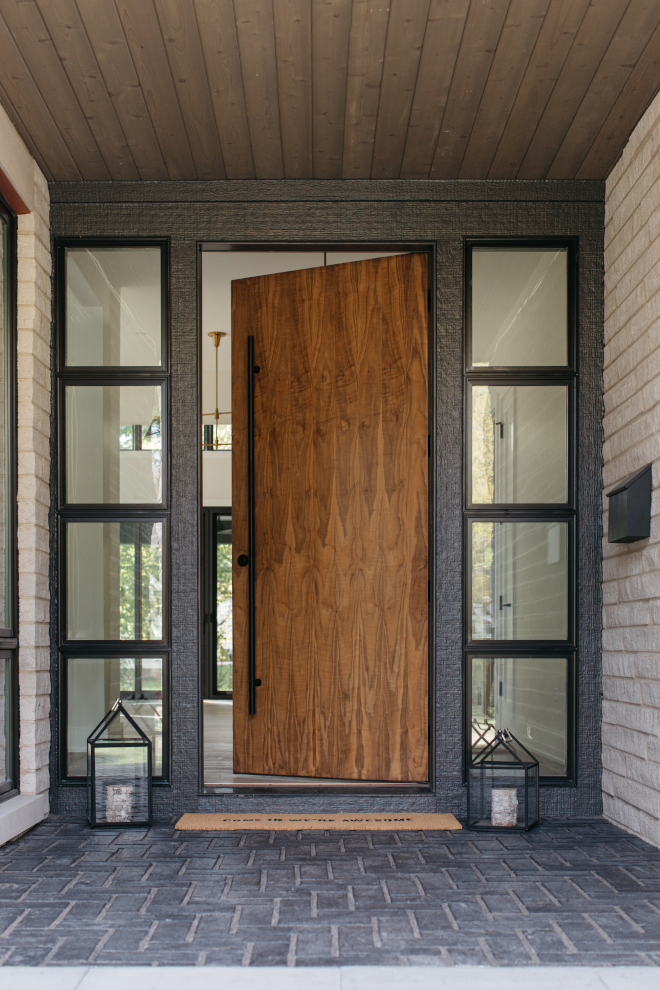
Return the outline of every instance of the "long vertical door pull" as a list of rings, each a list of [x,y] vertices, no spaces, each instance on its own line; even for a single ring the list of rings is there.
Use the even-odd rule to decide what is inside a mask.
[[[254,335],[247,337],[247,368],[248,374],[247,387],[247,435],[248,471],[248,639],[248,710],[250,715],[256,714],[256,706],[255,635],[255,530],[254,507],[254,374],[256,370],[254,363]]]

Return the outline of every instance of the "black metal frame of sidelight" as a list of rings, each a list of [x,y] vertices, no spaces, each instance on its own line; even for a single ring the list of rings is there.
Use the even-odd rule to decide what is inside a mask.
[[[577,737],[576,726],[578,699],[578,562],[577,458],[578,436],[577,294],[578,243],[576,238],[539,238],[466,238],[464,242],[464,303],[465,321],[464,344],[464,455],[463,644],[463,690],[464,696],[463,771],[465,783],[472,752],[470,707],[471,691],[471,662],[473,658],[516,657],[544,658],[563,657],[568,658],[567,703],[567,770],[565,775],[539,777],[543,787],[567,787],[577,785]],[[567,501],[563,503],[523,504],[476,504],[472,502],[471,453],[471,387],[480,384],[537,385],[564,385],[567,390]],[[568,528],[567,636],[565,640],[475,640],[471,638],[471,528],[474,521],[493,522],[564,522]],[[474,248],[521,250],[559,249],[567,251],[567,364],[562,367],[474,367],[471,361],[471,300],[472,252]]]
[[[54,242],[57,397],[56,401],[57,473],[57,573],[59,577],[57,605],[57,692],[58,696],[57,777],[59,784],[78,788],[86,786],[85,778],[69,775],[67,765],[67,738],[68,734],[67,691],[68,661],[72,658],[163,658],[163,749],[162,774],[152,779],[156,786],[169,785],[171,769],[171,634],[170,419],[170,309],[169,288],[170,246],[168,237],[113,237],[57,237]],[[66,387],[73,386],[129,386],[152,385],[161,387],[162,487],[162,502],[151,504],[72,504],[66,502]],[[141,247],[158,248],[161,255],[161,363],[156,366],[66,366],[66,253],[69,248],[125,249]],[[66,529],[69,524],[91,522],[162,523],[162,638],[158,640],[71,640],[67,632],[67,552]]]

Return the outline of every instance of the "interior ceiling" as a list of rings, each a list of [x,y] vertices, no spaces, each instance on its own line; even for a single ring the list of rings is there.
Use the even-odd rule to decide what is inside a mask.
[[[656,0],[0,0],[0,99],[47,177],[54,180],[461,178],[605,178],[633,128],[660,86],[660,2]]]

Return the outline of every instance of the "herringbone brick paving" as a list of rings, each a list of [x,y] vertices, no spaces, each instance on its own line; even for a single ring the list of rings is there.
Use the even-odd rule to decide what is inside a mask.
[[[91,830],[85,826],[49,819],[23,838],[0,848],[0,965],[142,964],[147,965],[354,965],[358,964],[660,965],[660,851],[598,819],[587,822],[547,824],[523,835],[457,832],[314,832],[180,833],[171,825],[142,830]]]

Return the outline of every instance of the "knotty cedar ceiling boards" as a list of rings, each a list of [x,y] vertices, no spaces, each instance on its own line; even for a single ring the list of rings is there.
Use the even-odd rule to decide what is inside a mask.
[[[609,173],[635,124],[660,86],[660,0],[0,0],[0,99],[48,178],[56,180],[125,180],[287,178],[603,178]]]

